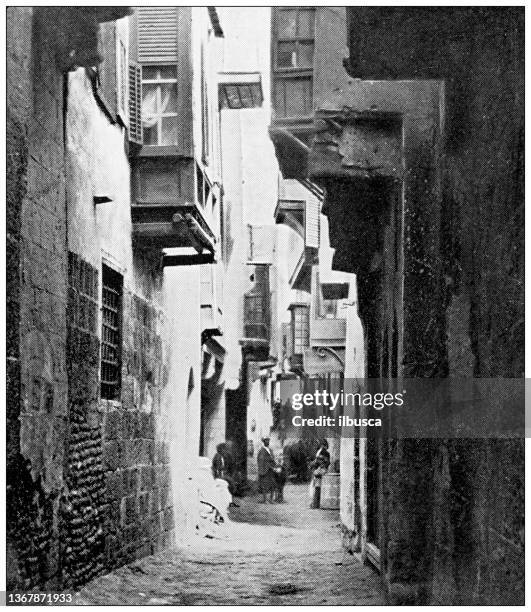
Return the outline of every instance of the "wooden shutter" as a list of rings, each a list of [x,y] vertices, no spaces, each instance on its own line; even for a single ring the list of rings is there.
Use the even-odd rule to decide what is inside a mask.
[[[311,248],[319,248],[319,244],[320,234],[319,230],[320,202],[317,198],[310,198],[306,201],[305,214],[305,246]]]
[[[129,68],[129,140],[137,144],[142,144],[143,142],[141,113],[142,99],[141,67],[135,63],[130,63]]]
[[[145,6],[137,8],[138,62],[177,62],[178,54],[178,7],[162,7]]]
[[[115,22],[108,22],[100,25],[99,38],[100,47],[103,57],[103,61],[98,68],[98,95],[103,98],[104,103],[113,120],[116,120],[117,108],[117,98],[116,93],[117,89],[116,58],[116,26]]]
[[[123,121],[127,126],[128,108],[128,82],[129,78],[128,71],[129,64],[128,57],[128,40],[126,31],[116,23],[116,74],[117,78],[116,89],[116,96],[117,112]]]

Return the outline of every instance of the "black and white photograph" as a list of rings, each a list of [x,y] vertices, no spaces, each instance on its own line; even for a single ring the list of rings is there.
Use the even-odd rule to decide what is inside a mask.
[[[6,178],[5,185],[6,320],[5,425],[2,496],[4,570],[0,579],[0,603],[10,606],[525,606],[525,452],[526,448],[524,138],[525,5],[206,6],[98,5],[4,5]]]

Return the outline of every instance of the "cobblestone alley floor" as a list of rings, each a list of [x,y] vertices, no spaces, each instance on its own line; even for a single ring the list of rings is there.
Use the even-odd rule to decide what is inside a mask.
[[[91,582],[77,594],[77,603],[103,605],[324,605],[380,605],[384,603],[377,574],[341,550],[337,511],[307,509],[307,486],[292,486],[285,489],[286,504],[260,504],[255,496],[237,500],[241,507],[231,511],[232,522],[224,528],[223,537],[214,539],[197,538],[187,545],[140,560]]]

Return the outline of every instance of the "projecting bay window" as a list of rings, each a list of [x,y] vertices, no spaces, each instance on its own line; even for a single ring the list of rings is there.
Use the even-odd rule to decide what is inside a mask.
[[[254,266],[254,272],[249,276],[254,285],[244,296],[244,335],[248,338],[252,338],[269,341],[271,320],[270,309],[270,292],[269,269],[268,265],[262,264],[258,264]]]
[[[177,70],[176,66],[168,65],[153,66],[143,65],[142,70],[142,121],[143,145],[165,146],[178,144],[178,111]]]
[[[100,372],[101,380],[101,398],[109,400],[119,400],[121,391],[121,348],[122,306],[123,276],[103,264],[102,271],[102,318]]]
[[[319,272],[316,273],[315,310],[315,314],[318,319],[345,319],[347,315],[347,309],[348,285],[344,283],[340,283],[323,285],[320,281],[320,277]]]
[[[314,31],[315,15],[315,8],[291,7],[273,7],[273,97],[275,116],[279,118],[307,117],[311,114],[313,103],[313,78],[315,35]]]
[[[309,304],[293,304],[290,306],[291,314],[291,323],[292,339],[293,353],[296,355],[302,355],[305,348],[309,347],[310,341],[309,318]]]
[[[203,176],[196,176],[194,156],[199,144],[195,128],[201,109],[204,115],[208,103],[203,91],[202,103],[194,96],[199,79],[192,54],[192,7],[178,6],[140,6],[135,8],[130,30],[131,44],[129,54],[129,154],[132,170],[132,193],[131,214],[134,246],[156,249],[176,249],[172,253],[164,252],[163,265],[188,265],[214,262],[216,226],[209,211],[209,189]],[[208,140],[203,132],[205,144],[204,156],[206,160]]]

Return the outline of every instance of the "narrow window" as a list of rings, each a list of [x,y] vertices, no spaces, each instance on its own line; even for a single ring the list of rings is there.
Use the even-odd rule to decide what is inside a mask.
[[[143,141],[144,145],[154,145],[159,146],[176,145],[178,140],[177,107],[177,71],[176,66],[168,65],[155,66],[145,65],[142,68],[142,113]]]
[[[313,75],[315,40],[315,8],[307,7],[275,7],[273,11],[274,61],[273,96],[275,117],[279,118],[292,117],[307,117],[312,113],[313,103]]]
[[[320,292],[319,309],[318,318],[333,319],[338,318],[338,301],[334,299],[325,299],[322,293],[322,289],[320,286]]]
[[[309,321],[309,305],[299,304],[297,305],[292,305],[291,310],[292,317],[293,353],[298,355],[303,353],[305,348],[309,346],[310,342]]]
[[[277,31],[277,69],[311,69],[313,66],[315,9],[295,7],[287,9],[279,7],[277,15],[278,20]]]
[[[345,292],[349,289],[345,289],[345,284],[339,283],[336,285],[327,284],[326,298],[325,295],[325,286],[319,281],[319,272],[317,272],[315,297],[316,317],[319,319],[344,319],[347,315],[346,303],[347,301]]]
[[[102,317],[101,350],[101,399],[119,400],[121,389],[121,341],[123,277],[118,273],[107,266],[102,265]]]

